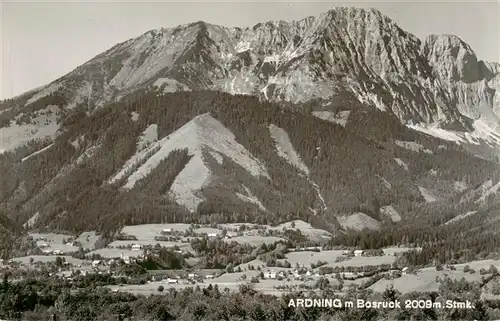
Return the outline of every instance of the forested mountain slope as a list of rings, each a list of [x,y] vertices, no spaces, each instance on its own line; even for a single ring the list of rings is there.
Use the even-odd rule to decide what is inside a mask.
[[[256,97],[207,91],[170,93],[159,95],[154,91],[135,94],[92,113],[86,113],[84,104],[58,118],[60,129],[54,141],[40,140],[18,150],[0,155],[3,183],[0,193],[2,210],[21,225],[37,214],[31,221],[32,227],[55,228],[73,231],[95,230],[112,231],[122,225],[151,222],[232,221],[278,222],[295,217],[302,217],[332,231],[367,228],[378,229],[381,221],[390,224],[403,224],[420,215],[414,206],[424,206],[450,209],[433,214],[432,220],[447,220],[466,211],[484,207],[496,193],[483,197],[498,183],[499,165],[465,153],[460,146],[410,129],[402,125],[396,117],[362,104],[354,105],[343,123],[321,119],[314,110],[336,105],[335,101],[312,101],[305,105],[280,104],[260,101]],[[489,180],[494,184],[484,191],[473,193]],[[473,194],[460,205],[456,201],[468,192]],[[331,113],[343,113],[330,108]]]

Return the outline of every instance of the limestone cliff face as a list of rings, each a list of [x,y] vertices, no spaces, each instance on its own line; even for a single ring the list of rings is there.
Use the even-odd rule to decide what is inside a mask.
[[[277,21],[261,23],[249,28],[231,28],[198,22],[167,29],[152,30],[138,37],[116,45],[48,86],[29,94],[41,96],[49,87],[62,89],[73,105],[84,97],[100,105],[118,99],[135,90],[147,88],[167,92],[182,90],[215,89],[236,94],[260,95],[263,99],[301,102],[316,98],[326,98],[340,91],[351,92],[361,101],[395,114],[403,123],[418,123],[444,125],[454,124],[466,131],[471,129],[466,118],[484,119],[491,128],[499,129],[499,64],[480,61],[470,47],[455,35],[431,35],[422,41],[402,29],[390,19],[376,10],[339,7],[319,15],[292,22]]]
[[[458,37],[450,35],[437,36],[433,35],[426,38],[422,47],[422,51],[432,67],[434,75],[439,79],[442,85],[447,91],[453,104],[457,106],[458,110],[464,115],[473,119],[481,119],[488,123],[493,128],[498,129],[500,121],[498,112],[500,107],[498,95],[500,90],[498,78],[499,72],[499,64],[480,61],[472,49]]]

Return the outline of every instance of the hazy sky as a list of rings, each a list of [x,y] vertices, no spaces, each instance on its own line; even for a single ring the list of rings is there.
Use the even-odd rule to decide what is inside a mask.
[[[195,1],[167,2],[84,1],[16,1],[0,0],[1,27],[1,84],[0,99],[12,97],[30,89],[46,84],[62,76],[115,44],[140,35],[149,30],[164,27],[174,27],[181,24],[202,20],[212,23],[230,26],[252,26],[259,22],[273,20],[297,20],[326,11],[335,6],[373,7],[388,15],[404,29],[422,38],[431,33],[456,34],[471,45],[481,59],[500,62],[500,5],[498,1],[483,2],[431,1],[426,2],[404,1],[393,2],[325,1],[321,2],[305,1],[296,2],[284,1],[277,2],[263,1],[244,2],[235,0],[222,2]]]

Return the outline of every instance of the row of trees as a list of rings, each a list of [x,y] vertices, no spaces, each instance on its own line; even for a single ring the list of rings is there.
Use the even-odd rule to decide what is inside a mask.
[[[26,280],[19,283],[11,283],[6,278],[0,286],[0,318],[22,317],[28,320],[48,320],[55,314],[58,320],[71,320],[75,321],[92,320],[106,321],[115,320],[226,320],[391,320],[409,320],[420,319],[431,320],[456,319],[489,320],[499,313],[499,305],[493,302],[479,300],[480,289],[477,285],[461,280],[443,279],[438,292],[401,294],[393,288],[388,288],[384,293],[374,293],[368,290],[347,290],[346,297],[339,297],[334,293],[335,287],[328,282],[321,282],[316,285],[320,292],[297,292],[278,298],[261,294],[255,291],[250,283],[240,287],[240,291],[235,293],[210,285],[203,290],[198,287],[185,289],[181,291],[161,289],[158,294],[146,297],[123,293],[110,293],[110,291],[92,286],[79,290],[72,290],[69,284],[56,280]],[[290,306],[290,301],[306,297],[312,299],[337,298],[343,301],[362,299],[368,301],[387,301],[424,300],[431,303],[424,308],[410,309],[404,307],[400,309],[382,308],[327,308],[313,307],[309,308]],[[440,309],[432,305],[432,302],[442,302],[447,299],[459,301],[468,300],[474,304],[474,309]]]

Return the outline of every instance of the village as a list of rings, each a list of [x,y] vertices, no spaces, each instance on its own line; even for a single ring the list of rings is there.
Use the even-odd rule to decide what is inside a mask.
[[[449,275],[458,279],[463,277],[472,281],[478,281],[487,273],[472,273],[464,268],[451,266],[439,271],[432,267],[417,270],[397,263],[401,254],[420,249],[399,247],[374,250],[324,248],[316,240],[325,240],[328,236],[327,232],[315,229],[303,221],[294,221],[275,227],[246,224],[220,224],[216,226],[206,226],[187,224],[153,224],[125,226],[110,243],[98,249],[99,236],[93,232],[86,232],[78,236],[52,233],[31,233],[36,248],[23,257],[15,257],[2,264],[1,270],[10,269],[21,278],[28,273],[43,273],[72,282],[83,277],[111,278],[105,286],[114,292],[155,293],[169,288],[180,289],[187,287],[199,286],[204,288],[211,285],[235,291],[241,286],[250,284],[258,291],[275,295],[280,295],[299,289],[314,289],[326,281],[341,293],[351,288],[369,288],[382,291],[390,284],[396,285],[403,293],[412,290],[416,285],[410,281],[417,277],[421,285],[423,279],[429,291],[434,290],[439,286],[438,277]],[[251,259],[234,265],[230,264],[220,268],[208,268],[201,263],[207,259],[192,247],[196,240],[206,242],[223,242],[227,244],[238,244],[247,249]],[[147,263],[166,253],[170,257],[182,260],[185,265],[174,268],[149,267]],[[298,231],[308,239],[304,246],[291,246],[285,232],[291,229]],[[478,262],[484,271],[499,261]],[[285,254],[269,259],[269,255],[278,250]]]

